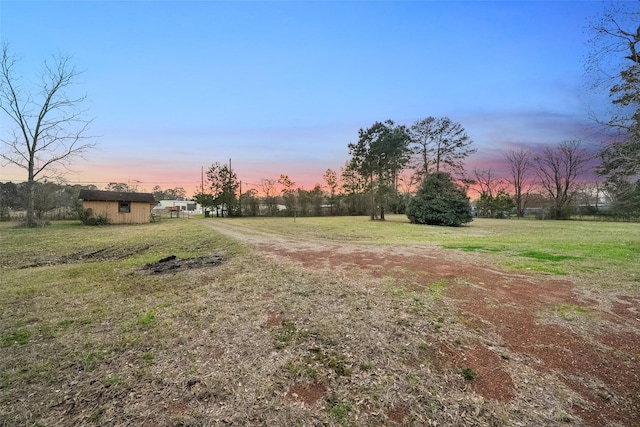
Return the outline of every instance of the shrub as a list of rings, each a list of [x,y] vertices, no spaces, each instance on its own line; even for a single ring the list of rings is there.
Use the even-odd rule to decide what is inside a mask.
[[[471,368],[467,367],[466,367],[461,370],[461,373],[465,380],[470,381],[474,380],[477,376],[477,375],[476,371]]]
[[[574,212],[574,207],[566,205],[558,208],[554,207],[550,208],[549,212],[549,216],[551,219],[564,220],[570,219]]]
[[[465,190],[454,182],[449,174],[442,172],[437,172],[427,176],[423,182],[415,197],[409,203],[407,210],[407,215],[411,223],[418,224],[454,226],[458,226],[472,221],[472,211],[470,201],[466,194]]]
[[[94,211],[90,208],[86,209],[86,210],[79,212],[79,218],[84,225],[96,226],[97,225],[108,225],[108,217],[100,215],[94,216]]]

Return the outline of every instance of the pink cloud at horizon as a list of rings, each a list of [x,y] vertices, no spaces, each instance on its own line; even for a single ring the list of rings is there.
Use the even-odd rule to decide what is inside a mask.
[[[265,130],[250,138],[246,132],[238,131],[237,136],[228,131],[222,139],[214,130],[202,136],[202,140],[224,140],[231,141],[213,150],[211,144],[204,144],[193,138],[191,143],[163,143],[154,150],[139,147],[120,136],[120,144],[110,147],[111,135],[107,135],[96,150],[87,153],[84,159],[75,158],[64,178],[71,184],[93,184],[101,188],[112,182],[120,182],[138,186],[140,190],[150,191],[157,185],[164,189],[183,187],[189,197],[200,190],[202,175],[213,162],[227,163],[231,157],[232,167],[243,184],[243,191],[253,188],[259,190],[263,179],[277,180],[280,174],[288,175],[298,186],[310,190],[317,184],[325,185],[323,175],[329,167],[338,173],[349,159],[347,142],[357,140],[358,127],[345,130],[344,126],[332,132],[314,127],[293,131]],[[543,113],[483,114],[457,117],[472,138],[477,152],[466,160],[467,176],[472,177],[474,169],[491,169],[497,177],[506,177],[508,170],[504,155],[510,150],[529,149],[535,154],[545,146],[572,139],[583,139],[594,151],[600,143],[593,137],[606,138],[595,133],[593,123],[565,115]],[[23,181],[26,176],[24,170],[4,166],[0,174],[0,181]],[[137,131],[129,130],[131,141],[135,141],[139,134],[149,134],[145,129]],[[290,140],[298,141],[291,145]]]

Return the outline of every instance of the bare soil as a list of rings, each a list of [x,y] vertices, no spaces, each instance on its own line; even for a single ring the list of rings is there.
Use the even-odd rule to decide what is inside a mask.
[[[385,247],[290,239],[249,230],[227,222],[210,222],[209,226],[225,234],[241,240],[267,255],[305,268],[373,278],[390,277],[398,279],[413,290],[426,291],[441,279],[447,283],[439,303],[451,310],[466,330],[464,342],[439,341],[428,348],[435,367],[447,381],[448,375],[455,370],[469,373],[464,389],[485,399],[508,405],[523,401],[544,406],[556,401],[571,410],[559,421],[594,426],[639,426],[640,413],[640,296],[598,292],[596,284],[583,284],[570,277],[509,272],[488,264],[480,255],[429,247],[401,246]],[[291,399],[313,406],[321,397],[325,387],[321,384],[297,384],[288,391]],[[408,408],[400,404],[386,410],[387,419],[401,425],[408,413]],[[266,325],[272,327],[283,321],[281,313],[268,313]],[[459,381],[450,380],[450,387],[460,387]],[[422,363],[419,358],[406,363]]]
[[[223,256],[214,255],[205,257],[183,258],[178,258],[174,255],[172,255],[161,259],[156,262],[148,264],[141,268],[141,271],[147,272],[151,274],[165,274],[174,273],[182,270],[216,266],[222,264],[224,260]]]

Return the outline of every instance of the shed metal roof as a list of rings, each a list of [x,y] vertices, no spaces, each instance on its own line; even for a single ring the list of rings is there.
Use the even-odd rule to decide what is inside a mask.
[[[128,202],[138,202],[154,204],[157,204],[152,193],[123,192],[95,190],[84,190],[80,190],[79,199],[90,201],[105,201]]]

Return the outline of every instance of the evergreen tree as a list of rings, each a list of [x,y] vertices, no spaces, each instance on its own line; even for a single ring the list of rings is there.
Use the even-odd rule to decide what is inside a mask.
[[[359,129],[359,142],[348,144],[349,152],[352,157],[348,165],[347,169],[361,177],[365,188],[370,194],[370,216],[372,220],[377,219],[376,207],[379,207],[379,219],[384,220],[385,209],[390,197],[397,192],[397,185],[398,175],[410,159],[409,146],[410,138],[405,126],[396,126],[393,121],[388,120],[383,123],[377,122],[367,129]]]
[[[230,163],[229,165],[216,162],[209,169],[206,174],[210,185],[209,187],[211,191],[214,203],[221,205],[223,218],[225,211],[230,215],[237,213],[238,199],[236,196],[239,186],[239,182],[236,174],[231,168]]]
[[[455,183],[448,173],[441,172],[437,172],[432,174],[427,175],[416,195],[409,203],[407,210],[407,215],[412,224],[419,224],[453,226],[458,226],[472,221],[472,212],[470,202],[465,190]]]

